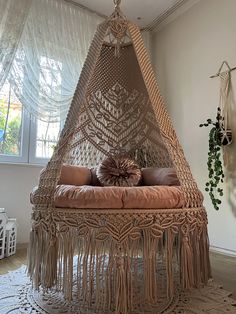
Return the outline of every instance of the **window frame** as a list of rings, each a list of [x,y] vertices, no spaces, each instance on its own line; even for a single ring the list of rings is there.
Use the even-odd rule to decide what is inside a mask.
[[[17,156],[8,155],[4,154],[0,154],[0,163],[9,163],[7,164],[15,163],[24,164],[43,165],[47,164],[51,157],[47,158],[39,157],[36,156],[37,134],[37,119],[33,117],[25,110],[22,104],[22,120],[21,143],[21,153]],[[58,136],[59,137],[63,125],[61,120],[60,122],[60,128]],[[41,67],[46,70],[49,68],[42,64]],[[51,69],[51,71],[55,75],[56,71],[55,69]],[[62,68],[62,72],[64,71],[64,67],[63,63],[61,63]],[[57,60],[57,62],[61,62],[60,60]],[[60,78],[63,80],[63,77]],[[45,56],[41,56],[41,58],[43,57]]]
[[[28,151],[29,149],[28,158],[28,163],[31,164],[36,164],[43,165],[47,163],[50,159],[52,157],[46,158],[48,157],[38,157],[36,156],[37,134],[37,120],[33,119],[30,119],[29,138]],[[61,122],[60,125],[61,126]],[[61,131],[61,127],[60,128]]]
[[[0,154],[0,164],[15,164],[19,163],[20,164],[45,165],[49,161],[51,157],[47,158],[39,157],[36,156],[37,134],[37,120],[31,118],[31,117],[26,111],[23,107],[22,110],[22,123],[21,140],[22,138],[21,145],[21,150],[20,155],[17,156]],[[60,123],[60,131],[62,128],[62,123]]]
[[[39,157],[36,156],[37,134],[37,121],[31,119],[29,115],[29,114],[26,113],[24,109],[23,108],[22,115],[22,123],[21,140],[22,138],[21,145],[21,150],[20,155],[16,156],[12,155],[0,154],[0,164],[15,164],[19,163],[20,164],[45,165],[49,161],[51,157],[47,158]]]
[[[22,107],[22,121],[21,140],[21,150],[19,155],[18,156],[12,155],[0,154],[0,163],[29,163],[29,151],[28,146],[29,148],[30,128],[30,119],[29,115],[27,115],[25,110],[23,106]]]

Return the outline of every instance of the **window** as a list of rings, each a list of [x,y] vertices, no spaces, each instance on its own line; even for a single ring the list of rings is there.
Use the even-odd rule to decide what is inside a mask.
[[[23,111],[22,106],[15,96],[12,92],[9,82],[4,86],[0,96],[0,150],[1,154],[12,156],[19,156],[21,153],[22,140],[21,142],[22,135],[22,131],[21,133],[22,127],[23,119]]]
[[[7,162],[27,162],[27,147],[29,135],[29,121],[27,121],[22,105],[15,96],[13,91],[9,82],[6,82],[3,87],[0,93],[0,161]]]
[[[30,130],[31,130],[32,141],[30,141],[30,152],[29,157],[30,155],[29,161],[32,163],[43,163],[47,161],[52,155],[55,146],[58,140],[58,137],[61,127],[60,123],[49,123],[38,120],[35,122],[31,122],[31,126]]]
[[[33,122],[32,120],[30,130],[32,139],[30,147],[30,162],[35,163],[43,163],[51,157],[54,148],[58,140],[58,136],[62,126],[60,122],[49,123],[38,120]],[[62,78],[61,79],[62,67],[62,62],[58,61],[48,58],[42,56],[40,59],[40,70],[39,79],[40,87],[39,94],[42,93],[42,89],[46,94],[52,98],[54,97],[53,93],[60,93]]]
[[[42,163],[46,163],[51,156],[54,148],[58,140],[59,133],[62,127],[61,122],[49,123],[38,120],[32,119],[24,109],[22,105],[14,93],[10,83],[7,80],[0,92],[0,162]],[[61,84],[62,63],[54,61],[53,59],[46,59],[45,57],[41,57],[40,62],[39,87],[40,85],[39,95],[44,90],[48,94],[52,93],[52,86],[54,91],[60,92]]]

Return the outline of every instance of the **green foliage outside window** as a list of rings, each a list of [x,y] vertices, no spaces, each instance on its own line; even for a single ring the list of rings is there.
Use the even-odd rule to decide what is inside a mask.
[[[0,98],[0,154],[12,155],[16,155],[16,156],[20,154],[21,144],[21,130],[22,112],[21,105],[12,103],[9,110],[5,100]]]

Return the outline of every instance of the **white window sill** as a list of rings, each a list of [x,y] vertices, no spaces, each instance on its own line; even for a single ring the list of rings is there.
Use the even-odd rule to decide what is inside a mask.
[[[0,162],[0,167],[5,165],[6,166],[12,166],[10,165],[15,166],[30,167],[36,167],[41,168],[45,167],[47,163],[42,164],[41,162],[41,164],[37,164],[22,162]]]

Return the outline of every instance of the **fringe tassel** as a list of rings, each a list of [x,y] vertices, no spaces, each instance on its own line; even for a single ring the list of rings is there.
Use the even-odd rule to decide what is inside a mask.
[[[194,285],[193,265],[193,256],[191,248],[189,242],[189,238],[187,235],[183,235],[182,240],[181,249],[180,256],[181,254],[180,261],[181,264],[180,267],[181,274],[180,272],[181,278],[182,288],[185,289],[189,289],[193,287]]]
[[[29,273],[32,280],[33,280],[33,285],[37,290],[42,282],[41,281],[43,269],[45,254],[45,248],[47,244],[48,243],[43,231],[41,227],[37,227],[37,228],[31,230],[30,237],[30,241],[28,253],[28,262],[29,260],[28,269],[28,273]]]
[[[34,274],[35,265],[35,261],[37,244],[37,231],[35,230],[31,230],[30,235],[29,245],[28,252],[28,274]]]
[[[205,284],[207,284],[208,280],[212,277],[211,270],[210,262],[209,257],[209,241],[208,237],[207,228],[205,227],[203,227],[203,229],[201,233],[200,241],[200,255],[201,273],[201,282]]]
[[[194,257],[193,262],[194,280],[194,287],[199,288],[201,285],[201,266],[200,247],[200,236],[198,228],[197,230],[195,230],[191,236],[191,246],[193,250],[193,255]]]
[[[167,298],[172,298],[174,294],[174,283],[173,264],[173,252],[174,236],[171,230],[168,230],[167,232],[166,251],[166,264],[167,282]]]
[[[145,295],[145,299],[150,303],[156,303],[157,299],[157,283],[156,272],[157,262],[156,255],[158,244],[158,238],[151,236],[151,234],[150,230],[144,230],[143,235],[144,235],[143,242],[143,253],[144,271],[144,275]]]
[[[127,300],[128,294],[127,280],[126,275],[124,261],[121,257],[117,257],[116,266],[116,281],[115,285],[116,289],[116,314],[127,314],[128,312],[128,298]]]
[[[44,284],[46,288],[50,288],[53,287],[56,282],[57,274],[57,266],[58,246],[58,240],[56,236],[55,236],[50,239],[49,246],[47,250],[46,256],[45,267],[44,280]]]

